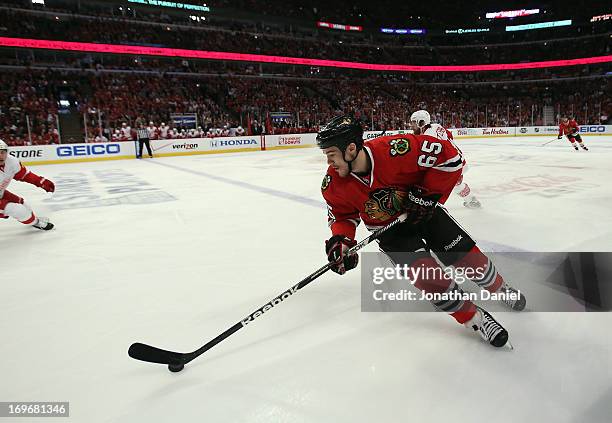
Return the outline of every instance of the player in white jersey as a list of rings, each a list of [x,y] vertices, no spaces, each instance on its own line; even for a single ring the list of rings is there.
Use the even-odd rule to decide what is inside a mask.
[[[35,174],[29,171],[14,157],[8,154],[8,146],[4,141],[0,140],[0,219],[6,219],[11,217],[26,225],[29,225],[42,230],[50,230],[55,226],[47,220],[49,219],[42,217],[37,217],[22,198],[6,190],[12,179],[20,181],[26,182],[41,188],[48,192],[54,192],[55,188],[53,182]]]
[[[121,135],[123,139],[128,141],[132,140],[132,138],[131,127],[124,122],[125,123],[122,123],[121,131]]]
[[[150,125],[146,128],[149,134],[149,138],[150,140],[154,140],[157,139],[158,130],[153,121],[150,121],[149,124]]]
[[[411,115],[410,122],[411,128],[417,136],[418,134],[428,135],[443,140],[449,140],[454,145],[452,133],[440,125],[431,122],[430,114],[424,110],[418,110]],[[463,162],[462,174],[459,178],[453,192],[460,196],[463,201],[463,205],[468,208],[480,208],[481,204],[474,195],[470,195],[471,193],[470,187],[463,181],[465,173],[467,172],[467,165],[464,157]],[[456,145],[457,151],[461,151]]]
[[[169,137],[169,135],[170,127],[163,122],[162,122],[160,128],[159,126],[160,139],[168,139]]]

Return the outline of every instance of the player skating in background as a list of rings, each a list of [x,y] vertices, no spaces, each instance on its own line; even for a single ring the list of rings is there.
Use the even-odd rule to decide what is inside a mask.
[[[432,136],[441,140],[448,140],[460,151],[458,147],[454,144],[452,133],[440,125],[435,123],[431,123],[430,114],[424,110],[418,110],[411,115],[410,122],[411,128],[416,135],[427,135]],[[464,180],[464,176],[468,169],[466,162],[464,157],[462,172],[453,191],[456,194],[463,200],[463,205],[468,208],[480,208],[481,204],[473,194],[471,195],[471,190],[468,184]]]
[[[505,304],[515,310],[522,310],[525,306],[525,297],[505,282],[489,258],[484,255],[467,232],[460,227],[442,205],[447,199],[461,174],[463,160],[460,153],[449,140],[442,140],[426,135],[405,135],[383,136],[364,142],[362,126],[353,117],[339,116],[330,121],[317,135],[317,143],[327,157],[329,166],[322,185],[322,194],[328,206],[328,221],[333,235],[324,244],[333,272],[342,274],[358,265],[358,254],[346,255],[347,250],[356,244],[355,237],[356,226],[363,220],[367,228],[373,230],[386,225],[404,212],[409,213],[406,222],[393,227],[379,239],[379,247],[395,264],[435,271],[441,268],[431,252],[446,266],[451,266],[460,271],[481,269],[481,277],[472,279],[480,288],[492,292],[514,293],[515,299],[507,298]],[[477,332],[493,346],[500,347],[507,343],[508,333],[489,313],[467,299],[433,301],[435,307],[450,314],[456,321]],[[463,292],[456,282],[450,278],[417,276],[414,286],[427,293],[451,293],[459,297]]]
[[[576,151],[580,150],[576,144],[576,140],[583,150],[588,151],[588,148],[583,144],[582,139],[579,133],[579,127],[575,119],[571,119],[571,120],[567,117],[562,117],[561,122],[559,126],[559,130],[558,139],[561,139],[564,133]]]
[[[26,225],[30,225],[41,230],[50,230],[55,226],[47,220],[49,219],[42,217],[37,217],[31,209],[22,198],[6,190],[12,179],[29,183],[43,189],[48,192],[54,192],[55,188],[53,182],[37,175],[29,171],[15,158],[8,154],[8,146],[4,141],[0,140],[0,218],[4,219],[11,217]]]

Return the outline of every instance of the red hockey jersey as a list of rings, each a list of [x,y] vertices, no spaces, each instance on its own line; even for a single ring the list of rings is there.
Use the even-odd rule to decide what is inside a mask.
[[[371,170],[369,175],[360,177],[352,173],[342,179],[333,167],[329,167],[322,183],[322,193],[328,207],[328,222],[334,235],[341,234],[354,239],[356,227],[362,219],[367,228],[372,230],[387,224],[403,211],[402,203],[408,187],[419,186],[429,194],[441,194],[441,204],[446,201],[461,174],[463,159],[456,147],[448,140],[441,140],[431,136],[407,134],[381,137],[364,142],[364,149],[371,161]]]
[[[574,119],[570,119],[566,125],[562,121],[559,126],[559,136],[571,134],[575,134],[579,132],[579,127],[577,123]]]

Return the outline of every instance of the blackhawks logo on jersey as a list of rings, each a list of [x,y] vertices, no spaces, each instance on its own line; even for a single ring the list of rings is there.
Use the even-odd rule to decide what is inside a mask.
[[[390,156],[396,156],[403,155],[410,151],[410,144],[408,139],[404,138],[397,138],[390,141]]]
[[[365,203],[365,212],[371,219],[383,221],[387,220],[396,215],[403,210],[402,204],[406,193],[394,188],[382,188],[374,191],[369,194],[369,198]]]
[[[321,187],[321,190],[324,191],[327,189],[330,183],[332,178],[331,175],[326,174],[323,179]]]

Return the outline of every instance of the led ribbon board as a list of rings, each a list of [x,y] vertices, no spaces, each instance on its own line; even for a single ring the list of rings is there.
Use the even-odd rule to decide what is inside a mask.
[[[405,28],[407,29],[401,28],[397,29],[391,28],[382,28],[381,27],[380,32],[386,33],[405,34],[414,34],[421,35],[426,33],[426,29],[413,29]]]
[[[419,65],[382,64],[290,57],[253,54],[166,48],[75,42],[0,37],[0,47],[53,50],[114,54],[172,57],[191,59],[197,59],[254,62],[329,67],[381,71],[414,72],[446,72],[450,71],[461,72],[512,70],[572,66],[612,62],[612,55],[572,59],[521,63],[462,65],[437,65],[433,66]]]
[[[176,2],[172,1],[158,0],[128,0],[129,3],[136,3],[145,5],[149,6],[164,7],[187,10],[209,12],[210,8],[204,5],[198,5]]]
[[[467,29],[451,29],[445,30],[445,34],[460,34],[473,33],[488,32],[491,30],[488,28],[469,28]]]
[[[540,13],[540,9],[528,9],[530,10],[522,9],[519,10],[506,11],[494,12],[486,13],[485,18],[489,19],[512,18],[517,17],[527,16]]]
[[[334,23],[318,21],[317,24],[318,28],[319,27],[349,31],[362,31],[364,27],[352,25],[347,25]]]
[[[506,31],[516,31],[538,29],[549,28],[563,26],[568,26],[572,24],[572,20],[564,20],[560,21],[556,21],[539,23],[519,25],[510,26],[506,26]]]

